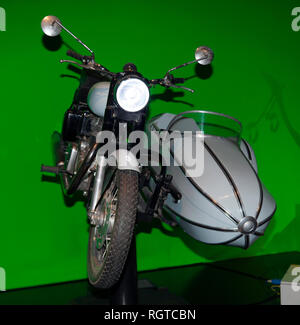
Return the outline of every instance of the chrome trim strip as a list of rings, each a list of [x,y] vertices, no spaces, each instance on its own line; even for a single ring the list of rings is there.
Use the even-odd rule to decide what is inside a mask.
[[[267,218],[259,223],[258,222],[257,228],[263,225],[269,221],[271,220],[275,213],[277,209],[277,206],[275,206],[275,208],[271,215]]]
[[[243,150],[240,150],[242,154],[248,163],[255,175],[259,186],[260,193],[260,197],[257,211],[255,217],[255,219],[258,219],[260,213],[262,208],[263,200],[263,193],[262,184],[259,178],[257,173],[250,162],[242,151]]]
[[[239,192],[236,185],[227,169],[224,166],[217,156],[205,141],[204,140],[204,145],[205,147],[211,155],[212,157],[219,166],[223,172],[227,179],[231,185],[236,198],[239,203],[240,209],[243,218],[244,217],[246,216],[244,206]]]
[[[212,198],[205,192],[199,186],[197,183],[195,183],[193,179],[189,177],[186,177],[194,187],[196,187],[197,190],[221,211],[229,219],[237,225],[240,222],[232,216],[227,210]],[[185,171],[183,167],[181,166],[179,166],[180,168],[183,172],[185,175]]]
[[[222,242],[218,243],[207,243],[205,244],[212,245],[225,245],[231,243],[240,238],[244,235],[242,234],[240,234],[235,237],[227,241]],[[180,218],[180,215],[174,211],[174,214],[178,215]],[[171,212],[173,210],[167,207]],[[189,222],[188,220],[187,222]]]
[[[272,216],[271,216],[267,218],[266,219],[259,223],[257,227],[259,227],[263,225],[272,219]]]
[[[237,240],[243,236],[243,234],[241,234],[237,236],[232,239],[227,241],[214,244],[209,244],[212,245],[226,245],[231,243]]]
[[[184,217],[177,212],[175,211],[171,208],[167,206],[165,206],[166,209],[172,211],[170,212],[176,215],[185,221],[193,225],[201,227],[206,229],[218,231],[229,232],[238,232],[238,228],[227,229],[227,228],[214,227],[212,226],[206,225],[193,221],[190,220],[185,217]]]
[[[256,231],[253,233],[257,236],[263,236],[264,234],[260,232]]]
[[[245,242],[244,249],[247,249],[249,246],[249,235],[245,235]]]
[[[249,159],[250,160],[252,160],[252,157],[251,152],[247,143],[243,138],[242,140],[246,148]]]

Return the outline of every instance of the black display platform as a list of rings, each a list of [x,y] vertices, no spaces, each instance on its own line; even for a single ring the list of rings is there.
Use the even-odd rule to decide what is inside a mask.
[[[172,293],[166,288],[157,288],[154,284],[147,280],[139,280],[138,283],[138,292],[137,290],[138,297],[137,297],[139,305],[164,305],[168,304],[175,305],[186,305],[189,303],[182,298]],[[97,294],[93,289],[87,296],[78,297],[71,302],[71,304],[76,305],[109,305],[113,304],[115,305],[119,305],[118,301],[111,301],[110,295],[108,293],[106,296]]]
[[[138,273],[138,292],[139,304],[145,305],[187,304],[211,305],[216,304],[237,305],[265,304],[280,305],[280,297],[271,289],[271,285],[266,283],[265,279],[273,279],[282,278],[290,264],[300,264],[300,252],[295,252],[278,254],[230,260],[219,262],[198,264],[188,266],[147,271]],[[23,289],[13,290],[0,293],[0,305],[18,304],[23,305],[106,305],[110,303],[108,291],[100,291],[92,288],[86,280]]]

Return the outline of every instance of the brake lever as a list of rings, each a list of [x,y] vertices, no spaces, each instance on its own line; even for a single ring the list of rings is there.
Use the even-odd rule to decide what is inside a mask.
[[[71,60],[60,60],[60,63],[68,63],[76,65],[83,68],[93,70],[92,67],[85,64],[81,64],[75,61]]]
[[[112,77],[116,75],[114,73],[107,70],[107,69],[100,65],[99,64],[90,62],[89,64],[82,64],[72,60],[60,60],[60,63],[68,63],[73,64],[85,69],[94,71],[99,72],[101,73]]]
[[[192,93],[193,93],[196,91],[194,90],[193,89],[182,86],[174,85],[173,84],[167,87],[179,88],[183,89]]]
[[[194,90],[190,88],[188,88],[184,86],[180,86],[176,85],[171,82],[172,78],[171,77],[172,75],[168,72],[163,79],[154,79],[149,82],[153,85],[153,86],[157,84],[158,84],[164,87],[168,88],[170,87],[183,89],[192,93],[194,93]]]

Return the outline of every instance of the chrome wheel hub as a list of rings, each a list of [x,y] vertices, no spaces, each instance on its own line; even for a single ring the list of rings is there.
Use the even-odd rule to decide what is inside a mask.
[[[112,232],[116,213],[117,201],[117,189],[113,181],[110,187],[106,192],[103,197],[97,210],[97,214],[94,215],[94,220],[95,224],[93,236],[93,250],[96,258],[101,261],[105,258],[111,239]]]

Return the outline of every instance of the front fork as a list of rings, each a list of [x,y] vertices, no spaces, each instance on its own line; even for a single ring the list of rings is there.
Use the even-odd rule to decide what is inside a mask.
[[[100,151],[99,150],[96,156],[96,169],[94,181],[91,198],[90,203],[88,210],[88,216],[92,225],[96,225],[99,221],[99,213],[97,213],[97,209],[100,198],[103,190],[103,186],[105,177],[105,173],[107,168],[107,159],[102,155],[100,155]]]
[[[96,169],[93,188],[92,191],[90,203],[88,210],[88,216],[92,225],[96,225],[101,223],[101,217],[99,213],[98,205],[104,188],[103,187],[105,179],[105,176],[108,165],[108,159],[113,160],[115,165],[117,169],[124,170],[133,170],[140,173],[140,167],[138,162],[135,156],[129,151],[125,149],[118,149],[108,158],[105,157],[100,150],[97,152],[95,160],[96,162]]]

